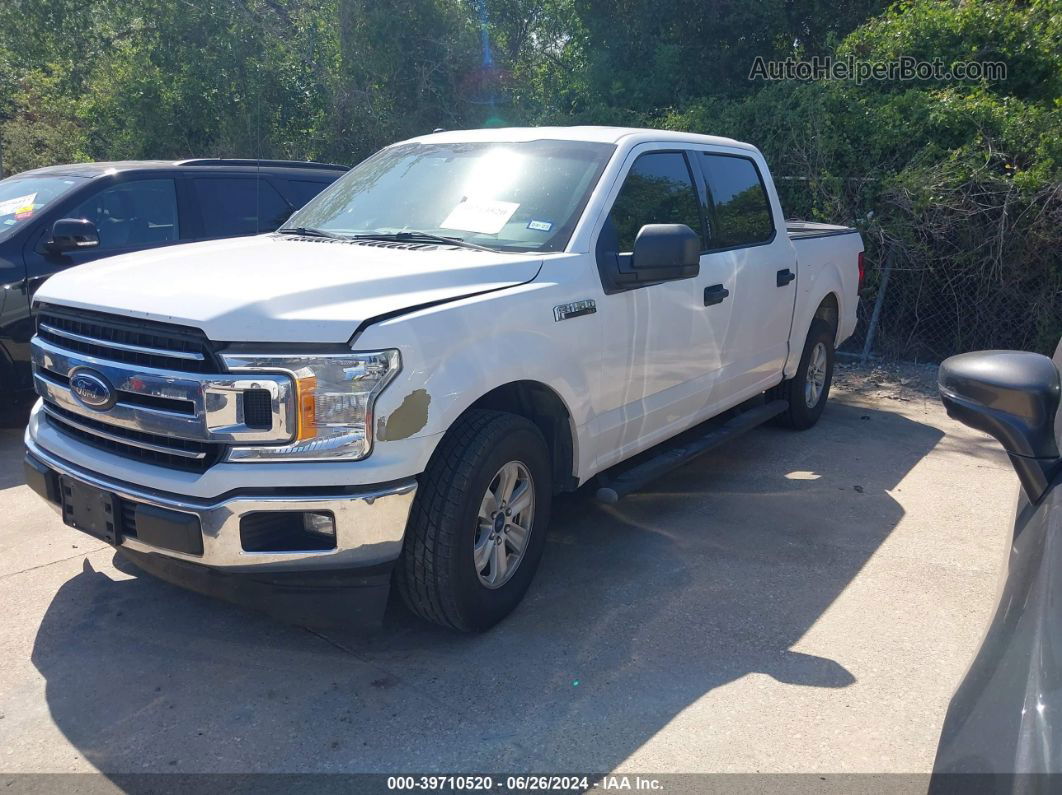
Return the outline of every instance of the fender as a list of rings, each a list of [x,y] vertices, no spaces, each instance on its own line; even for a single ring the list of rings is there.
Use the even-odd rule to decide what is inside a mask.
[[[537,281],[428,308],[378,323],[365,330],[358,340],[358,349],[399,348],[402,358],[402,371],[378,399],[373,420],[379,446],[409,438],[430,438],[432,448],[457,418],[482,396],[501,386],[518,381],[537,381],[556,392],[571,417],[576,471],[581,469],[577,429],[587,423],[592,411],[589,378],[600,369],[600,326],[590,317],[563,323],[554,322],[553,305],[563,302],[559,284]],[[565,289],[563,300],[571,300]]]
[[[510,285],[503,286],[469,293],[460,296],[448,297],[433,301],[400,309],[384,314],[371,317],[361,322],[348,341],[348,346],[355,347],[359,338],[366,328],[389,319],[415,313],[419,311],[437,306],[483,295],[500,290],[509,289]],[[537,272],[528,279],[519,284],[524,284],[534,281],[541,271],[541,263]]]
[[[819,306],[828,295],[833,294],[838,303],[838,325],[835,340],[836,347],[850,335],[852,330],[847,321],[849,313],[854,314],[854,308],[846,305],[843,279],[839,266],[831,263],[813,268],[818,272],[813,277],[810,285],[802,286],[795,311],[790,339],[789,352],[784,369],[784,378],[792,378],[796,373],[798,368],[809,329]],[[800,279],[805,279],[811,267],[802,266],[800,270]]]

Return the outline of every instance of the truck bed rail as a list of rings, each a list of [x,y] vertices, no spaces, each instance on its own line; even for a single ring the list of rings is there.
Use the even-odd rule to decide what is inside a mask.
[[[858,229],[851,227],[814,222],[798,221],[786,221],[786,230],[791,240],[815,238],[851,234],[858,234]]]

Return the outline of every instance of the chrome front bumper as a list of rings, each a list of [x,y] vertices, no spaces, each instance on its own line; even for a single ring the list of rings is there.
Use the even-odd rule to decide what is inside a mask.
[[[127,483],[109,480],[60,459],[26,438],[27,452],[56,473],[112,493],[125,500],[198,517],[202,532],[203,552],[199,556],[153,546],[131,537],[122,538],[119,546],[137,553],[154,554],[231,572],[329,570],[367,568],[392,563],[400,554],[407,520],[417,486],[415,479],[379,486],[347,491],[323,489],[316,495],[303,488],[287,491],[277,489],[267,493],[236,493],[216,500],[199,500],[166,493],[143,490]],[[250,552],[241,548],[240,521],[245,514],[262,511],[307,511],[330,512],[335,518],[336,548],[322,551]]]

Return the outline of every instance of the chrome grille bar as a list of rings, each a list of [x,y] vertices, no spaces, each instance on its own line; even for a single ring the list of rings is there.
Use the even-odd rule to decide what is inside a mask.
[[[36,367],[66,378],[78,367],[89,367],[105,376],[115,389],[121,392],[139,393],[146,396],[189,401],[196,404],[197,414],[203,411],[202,386],[203,380],[195,374],[150,368],[119,362],[114,362],[93,356],[67,350],[39,337],[34,337],[32,343],[31,360]]]
[[[65,410],[96,422],[108,423],[129,430],[202,442],[252,444],[289,442],[293,438],[297,421],[295,407],[295,383],[291,373],[249,372],[206,374],[158,369],[125,362],[114,361],[66,349],[36,335],[31,342],[35,384],[42,397]],[[64,382],[77,368],[88,368],[103,376],[117,392],[117,404],[108,410],[99,411],[82,404]],[[250,428],[243,422],[242,393],[252,389],[269,391],[272,423],[270,428]],[[122,402],[123,393],[142,397],[184,401],[194,407],[192,413],[174,411]]]
[[[197,460],[206,459],[206,453],[185,450],[178,447],[165,446],[132,439],[120,435],[109,433],[98,428],[77,421],[54,410],[46,401],[42,407],[46,414],[60,423],[71,426],[85,433],[116,443],[132,447],[137,447],[159,453]]]
[[[84,335],[60,329],[47,323],[41,322],[38,327],[41,330],[53,335],[83,343],[149,355],[195,361],[204,361],[205,357],[200,352],[188,352],[148,347],[113,341],[98,337]]]
[[[48,403],[57,405],[68,411],[90,419],[130,430],[163,435],[170,435],[192,440],[202,440],[203,422],[200,415],[191,416],[118,402],[106,412],[99,412],[86,407],[75,398],[70,388],[51,379],[48,370],[38,369],[34,372],[36,392]]]

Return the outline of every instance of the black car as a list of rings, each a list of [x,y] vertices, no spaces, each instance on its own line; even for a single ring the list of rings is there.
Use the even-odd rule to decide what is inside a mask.
[[[997,438],[1008,454],[1022,487],[1017,502],[1007,573],[996,612],[975,660],[953,698],[943,727],[935,765],[934,792],[1058,792],[1062,780],[1062,515],[1062,342],[1052,359],[1031,352],[985,351],[952,357],[940,365],[940,394],[950,416]]]
[[[213,159],[209,160],[101,162],[55,166],[24,172],[0,181],[0,374],[0,401],[32,389],[28,356],[33,329],[30,314],[32,295],[44,280],[59,270],[108,256],[178,243],[255,234],[274,230],[296,210],[347,171],[345,166],[308,162]]]

